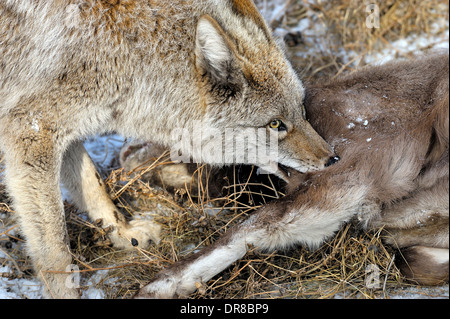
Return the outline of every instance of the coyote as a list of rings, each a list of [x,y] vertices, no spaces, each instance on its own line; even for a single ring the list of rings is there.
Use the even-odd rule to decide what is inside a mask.
[[[168,298],[186,295],[196,290],[196,283],[205,282],[245,255],[249,245],[266,250],[289,247],[295,244],[302,244],[314,248],[331,236],[346,222],[354,218],[366,229],[377,229],[384,227],[387,243],[401,250],[403,263],[399,263],[400,270],[413,281],[429,285],[442,283],[448,279],[449,238],[449,53],[438,53],[408,61],[396,61],[380,66],[366,68],[321,85],[309,85],[306,90],[305,105],[310,123],[332,146],[341,158],[340,162],[322,171],[303,174],[292,171],[289,180],[287,196],[280,200],[273,201],[257,211],[245,222],[231,229],[220,239],[200,252],[172,265],[136,294],[136,298]]]
[[[159,143],[169,148],[179,142],[172,137],[173,128],[196,128],[200,124],[203,134],[195,142],[210,150],[210,132],[223,134],[226,129],[237,131],[254,128],[268,135],[248,147],[266,147],[270,137],[278,143],[278,157],[269,156],[268,171],[284,177],[284,168],[288,167],[304,172],[322,169],[338,161],[333,150],[306,121],[303,104],[304,89],[278,42],[273,38],[264,20],[251,0],[120,0],[52,1],[0,0],[0,147],[4,154],[6,169],[5,181],[36,272],[45,284],[47,296],[58,298],[78,298],[78,291],[65,284],[69,274],[64,273],[72,262],[65,223],[60,186],[60,179],[72,194],[75,204],[94,220],[101,219],[104,227],[112,227],[111,238],[116,247],[127,248],[136,245],[145,247],[150,239],[157,240],[158,227],[149,222],[126,219],[116,208],[106,192],[104,184],[80,141],[91,135],[115,132],[126,137],[135,137]],[[221,152],[203,152],[187,147],[179,150],[193,156],[194,160],[220,164],[223,158]],[[232,150],[234,146],[225,144],[225,149]]]

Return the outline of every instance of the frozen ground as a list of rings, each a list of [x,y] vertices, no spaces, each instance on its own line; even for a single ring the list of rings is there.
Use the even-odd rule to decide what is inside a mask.
[[[25,275],[17,276],[17,268],[14,259],[9,255],[2,245],[0,247],[0,299],[38,299],[42,297],[42,288],[40,282]],[[448,20],[441,21],[447,28],[446,34],[434,38],[419,36],[411,36],[403,40],[392,43],[385,50],[370,57],[368,61],[379,63],[393,58],[399,51],[404,53],[418,51],[424,48],[437,48],[448,50],[449,46],[448,41]],[[85,145],[93,158],[97,165],[106,167],[112,164],[117,153],[124,140],[117,136],[97,137],[87,141]],[[412,299],[435,298],[449,298],[449,284],[441,287],[433,288],[410,287],[390,292],[386,297],[393,298],[405,298]],[[107,271],[98,271],[89,278],[83,278],[82,285],[92,287],[84,292],[83,298],[95,299],[96,298],[104,298],[104,292],[95,288],[97,282],[106,278]],[[18,232],[17,228],[12,229],[11,224],[6,225],[6,220],[10,217],[5,213],[0,213],[0,242],[6,238],[5,233],[9,235],[16,236]],[[312,26],[306,19],[299,22],[297,30],[309,35],[313,35],[325,31],[319,26]],[[268,19],[275,17],[278,11],[283,9],[282,6],[278,6],[271,16],[265,17]],[[350,55],[347,60],[354,58]],[[15,272],[15,276],[11,275]]]

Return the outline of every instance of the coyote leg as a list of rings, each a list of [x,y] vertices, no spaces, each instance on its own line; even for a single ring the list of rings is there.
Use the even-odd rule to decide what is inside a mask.
[[[132,243],[142,248],[146,248],[151,240],[155,242],[159,241],[159,235],[160,227],[151,221],[143,220],[134,220],[127,222],[124,217],[115,206],[108,194],[104,183],[97,171],[95,166],[81,142],[77,142],[69,148],[64,157],[63,166],[61,171],[62,181],[71,193],[74,202],[80,210],[87,211],[92,220],[102,220],[102,226],[106,228],[112,226],[112,231],[109,235],[115,247],[124,249],[132,247]]]
[[[197,282],[206,282],[246,254],[248,245],[254,246],[260,249],[272,249],[290,246],[294,244],[301,243],[311,246],[316,246],[339,229],[342,223],[348,220],[357,213],[359,207],[363,204],[365,196],[365,190],[362,186],[356,189],[351,188],[344,188],[340,186],[341,191],[335,189],[334,195],[317,202],[312,206],[308,198],[311,194],[306,193],[301,196],[295,195],[286,197],[259,210],[245,222],[229,230],[227,234],[212,245],[195,255],[170,267],[157,276],[155,280],[140,290],[134,298],[170,298],[180,296],[185,296],[195,291]]]
[[[27,254],[31,257],[36,274],[44,283],[46,296],[53,298],[79,298],[79,293],[72,284],[70,274],[64,274],[72,262],[66,229],[64,211],[59,183],[60,163],[53,142],[41,136],[37,136],[35,140],[20,140],[5,152],[6,172],[6,183],[11,196],[21,230],[26,239]]]

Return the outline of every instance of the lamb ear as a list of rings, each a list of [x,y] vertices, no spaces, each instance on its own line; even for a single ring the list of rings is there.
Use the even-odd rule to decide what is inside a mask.
[[[229,78],[229,75],[233,68],[232,67],[235,62],[233,50],[229,47],[229,42],[225,33],[218,23],[214,19],[206,15],[201,17],[197,25],[196,44],[197,67],[204,72],[210,75],[212,79],[220,83],[225,84]]]

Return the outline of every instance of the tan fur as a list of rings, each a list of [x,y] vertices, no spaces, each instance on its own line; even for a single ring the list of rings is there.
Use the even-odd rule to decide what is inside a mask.
[[[262,17],[253,1],[251,0],[231,0],[233,10],[234,10],[244,17],[251,20],[263,30],[266,34],[268,40],[271,41],[270,33],[266,25],[265,21]]]
[[[303,174],[292,171],[288,187],[289,195],[278,201],[272,202],[256,212],[244,223],[232,229],[214,244],[165,270],[137,294],[137,298],[185,296],[195,290],[196,283],[205,282],[245,255],[248,245],[268,250],[288,247],[295,244],[303,244],[315,248],[332,235],[345,223],[356,217],[362,227],[367,229],[384,227],[387,243],[402,250],[397,259],[404,274],[414,281],[423,284],[438,284],[448,280],[449,216],[449,53],[441,53],[401,62],[392,62],[385,65],[363,69],[325,84],[308,85],[305,101],[308,117],[312,125],[334,148],[341,158],[340,162],[322,171]]]
[[[92,218],[102,218],[104,227],[111,226],[113,243],[119,247],[128,247],[137,242],[144,248],[150,239],[158,240],[158,227],[150,223],[132,221],[128,223],[120,216],[106,193],[103,183],[95,177],[95,168],[79,141],[91,135],[111,132],[152,141],[170,147],[177,143],[172,136],[174,128],[202,129],[204,134],[196,138],[202,146],[210,143],[209,134],[216,131],[223,135],[226,129],[242,131],[248,128],[262,128],[266,135],[280,140],[279,157],[270,159],[302,171],[322,169],[334,152],[303,118],[303,87],[251,1],[195,0],[57,0],[0,0],[0,146],[5,155],[7,188],[12,197],[36,272],[44,281],[51,297],[78,297],[77,291],[65,285],[67,275],[52,273],[65,271],[72,259],[68,246],[59,184],[61,176],[80,208],[87,210]],[[205,154],[192,150],[181,149],[196,160],[219,164],[224,161],[221,152]],[[281,133],[270,129],[268,125],[275,119],[283,120],[290,129]],[[282,141],[297,136],[296,143]],[[274,164],[272,172],[283,175]],[[259,146],[267,146],[259,140]]]

